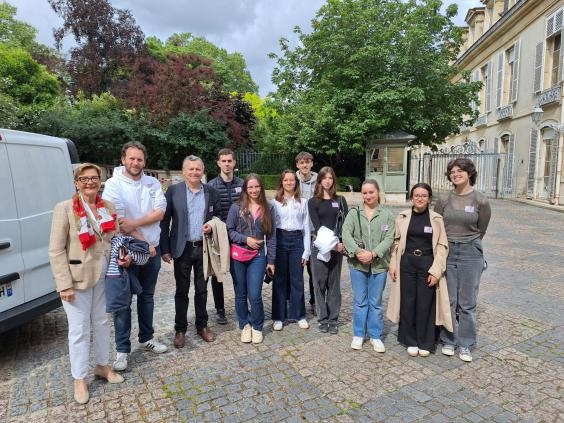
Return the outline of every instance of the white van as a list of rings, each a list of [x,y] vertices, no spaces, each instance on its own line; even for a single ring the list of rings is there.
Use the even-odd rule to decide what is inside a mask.
[[[48,246],[53,208],[56,203],[71,198],[75,190],[73,182],[73,163],[78,163],[78,155],[75,146],[71,140],[17,131],[0,129],[0,333],[22,324],[61,305],[52,276],[48,256]]]

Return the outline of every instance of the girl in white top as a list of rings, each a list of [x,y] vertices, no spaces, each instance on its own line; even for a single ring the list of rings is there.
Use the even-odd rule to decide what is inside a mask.
[[[297,321],[300,328],[306,329],[310,326],[305,318],[304,288],[303,269],[309,260],[311,245],[311,235],[307,202],[300,194],[299,182],[294,172],[288,169],[282,172],[276,196],[271,202],[276,210],[276,228],[277,234],[276,273],[273,281],[272,310],[273,330],[282,330],[285,321]]]

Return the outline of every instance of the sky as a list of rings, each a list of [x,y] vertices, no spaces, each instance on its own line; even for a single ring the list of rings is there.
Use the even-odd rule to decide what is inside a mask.
[[[263,97],[277,88],[271,83],[271,75],[276,62],[268,57],[270,52],[279,53],[279,39],[283,37],[295,42],[293,28],[298,25],[306,34],[311,28],[310,21],[326,0],[136,0],[109,0],[114,8],[130,10],[136,22],[147,37],[153,35],[164,41],[174,33],[189,32],[196,36],[202,36],[219,47],[226,49],[229,53],[238,52],[243,55],[253,79],[259,86],[259,94]],[[26,22],[38,30],[37,41],[54,48],[53,28],[60,26],[62,22],[52,10],[47,0],[2,0],[18,8],[16,19]],[[455,23],[464,26],[464,19],[469,8],[483,6],[480,0],[443,0],[444,4],[458,3],[459,7]]]

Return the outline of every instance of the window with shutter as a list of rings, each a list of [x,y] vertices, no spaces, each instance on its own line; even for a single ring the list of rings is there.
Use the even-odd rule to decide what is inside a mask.
[[[541,91],[542,89],[543,64],[544,42],[541,42],[536,45],[535,50],[535,54],[534,77],[534,92],[537,93]]]
[[[549,141],[550,145],[548,147],[550,150],[550,158],[551,158],[549,166],[549,174],[548,181],[546,189],[548,193],[548,198],[551,199],[555,196],[555,183],[557,166],[557,159],[556,161],[557,156],[558,136]]]
[[[486,112],[490,112],[492,108],[492,95],[493,73],[493,61],[489,61],[487,65],[488,73],[488,84],[486,87]]]
[[[559,32],[548,40],[550,46],[551,74],[551,86],[555,85],[560,81],[561,77],[561,35]]]
[[[538,131],[535,129],[531,129],[530,138],[529,161],[528,175],[527,182],[527,198],[531,199],[535,198],[536,165],[537,157],[537,151]]]
[[[559,31],[561,28],[562,30],[563,22],[563,17],[564,11],[561,9],[555,13],[554,22],[554,32]]]
[[[501,142],[505,142],[504,148],[506,155],[504,170],[503,184],[502,188],[502,192],[507,194],[512,192],[514,153],[515,135],[511,135],[503,138]]]
[[[547,19],[546,34],[547,37],[551,36],[554,32],[554,16],[552,16]]]
[[[504,52],[499,52],[497,60],[497,79],[496,102],[496,107],[500,108],[502,104],[503,82],[503,68],[504,56]]]
[[[516,103],[518,95],[518,81],[519,67],[520,41],[517,41],[513,47],[513,52],[510,64],[509,63],[510,69],[511,83],[509,100]]]

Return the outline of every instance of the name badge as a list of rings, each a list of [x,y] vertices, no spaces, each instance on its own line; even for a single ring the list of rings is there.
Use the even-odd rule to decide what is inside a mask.
[[[156,190],[151,189],[150,188],[149,193],[150,198],[155,198],[156,196]]]
[[[339,206],[337,202],[332,202],[332,207],[334,208],[338,208]]]
[[[213,205],[212,205],[210,206],[209,207],[209,212],[212,213],[214,208],[213,209]]]
[[[241,193],[242,191],[242,187],[235,187],[234,189],[236,193]]]
[[[433,231],[433,230],[431,226],[424,226],[424,233],[431,233],[432,235]]]
[[[468,213],[473,213],[475,210],[474,206],[465,206],[465,212]]]
[[[388,231],[389,227],[390,226],[386,224],[382,224],[381,227],[381,231],[384,232]]]

